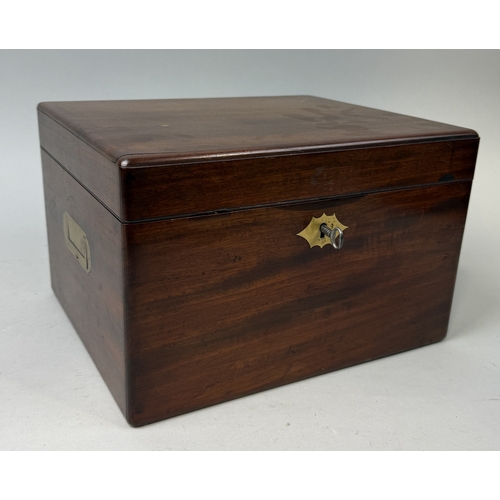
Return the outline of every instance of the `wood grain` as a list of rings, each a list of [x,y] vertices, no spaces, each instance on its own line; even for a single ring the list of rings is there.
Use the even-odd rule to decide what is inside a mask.
[[[122,213],[122,204],[119,168],[73,134],[44,114],[40,112],[38,114],[41,149],[53,158],[94,195],[106,205],[108,209],[120,218]]]
[[[446,333],[470,189],[470,181],[418,189],[402,190],[321,202],[251,210],[221,215],[124,225],[127,256],[126,270],[129,377],[129,423],[141,425],[237,397],[441,340]],[[346,225],[344,249],[335,252],[331,246],[310,248],[306,241],[296,235],[315,216],[334,213]]]
[[[42,159],[51,277],[53,290],[91,356],[123,413],[127,413],[125,350],[125,332],[123,295],[122,224],[90,194],[85,190],[51,158],[42,151]],[[67,211],[86,233],[89,241],[92,261],[91,271],[88,275],[66,246],[63,230],[63,213]]]
[[[469,180],[473,178],[479,139],[473,139],[343,151],[317,154],[309,154],[169,166],[162,167],[123,168],[121,180],[123,201],[122,218],[126,221],[154,219],[160,217],[232,210],[236,208],[311,200],[319,198],[422,185],[457,180]]]
[[[479,139],[472,130],[308,96],[262,98],[44,103],[38,106],[52,285],[56,294],[129,423],[141,425],[284,384],[442,340],[446,332]],[[346,226],[344,248],[336,252],[331,246],[310,248],[297,234],[321,214],[335,215]],[[63,231],[63,212],[67,212],[87,233],[93,265],[88,275],[66,247]]]
[[[311,96],[277,96],[237,98],[62,102],[42,103],[37,108],[114,163],[126,156],[132,165],[170,164],[176,162],[215,160],[245,156],[279,155],[303,152],[328,151],[339,148],[389,145],[461,138],[474,138],[478,135],[472,130],[403,115]]]
[[[439,182],[443,179],[472,179],[479,139],[473,130],[309,96],[284,97],[257,98],[41,103],[38,108],[41,146],[122,221],[136,221],[225,210],[242,207],[291,202]]]

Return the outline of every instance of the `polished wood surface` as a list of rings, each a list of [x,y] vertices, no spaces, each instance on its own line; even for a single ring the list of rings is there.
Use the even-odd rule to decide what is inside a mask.
[[[42,103],[37,108],[111,161],[127,158],[131,165],[166,164],[177,161],[217,159],[244,155],[287,154],[306,151],[310,152],[340,148],[409,143],[439,140],[446,138],[470,138],[478,135],[472,130],[422,119],[311,96],[277,96],[237,98],[62,102]]]
[[[120,218],[122,211],[120,176],[119,170],[114,163],[107,159],[66,129],[55,122],[43,113],[38,113],[40,141],[43,152],[53,158],[84,186],[89,191],[106,205],[110,211]]]
[[[470,181],[415,189],[394,191],[320,202],[250,210],[219,215],[125,225],[127,310],[129,377],[129,423],[141,425],[234,398],[441,340],[446,333],[470,189]],[[337,252],[330,246],[309,248],[308,243],[296,234],[324,212],[334,214],[346,226],[344,248]]]
[[[43,103],[38,107],[52,284],[56,294],[129,423],[141,425],[309,377],[442,340],[446,332],[479,139],[475,131],[306,96],[276,98],[262,98],[62,103]],[[337,252],[330,246],[312,248],[298,233],[321,214],[334,215],[346,226],[344,248]],[[63,231],[64,211],[87,233],[93,263],[88,275],[66,246]]]
[[[243,210],[231,213],[127,224],[123,224],[47,155],[42,152],[52,284],[54,290],[128,421],[133,425],[141,425],[276,386],[441,340],[446,333],[471,183],[466,181],[299,204]],[[344,248],[337,252],[330,246],[309,248],[307,241],[297,235],[313,217],[324,213],[335,214],[346,226]],[[92,269],[88,275],[65,246],[62,217],[66,210],[87,233],[92,254]]]
[[[468,129],[308,96],[251,98],[43,103],[38,106],[41,147],[124,222],[226,210],[243,207],[298,201],[439,182],[443,179],[472,179],[478,142],[477,133]]]
[[[157,167],[127,168],[122,169],[122,220],[129,221],[151,219],[167,216],[225,211],[243,207],[312,200],[320,198],[444,182],[472,179],[477,155],[478,139],[452,141],[333,152],[317,154],[297,155],[172,166],[161,168]]]
[[[51,279],[54,292],[82,340],[123,413],[126,413],[125,353],[124,292],[124,283],[122,254],[122,225],[107,209],[85,190],[51,158],[42,151],[42,158]],[[63,219],[64,211],[68,213],[86,233],[91,251],[92,266],[88,275],[66,246],[63,230]]]

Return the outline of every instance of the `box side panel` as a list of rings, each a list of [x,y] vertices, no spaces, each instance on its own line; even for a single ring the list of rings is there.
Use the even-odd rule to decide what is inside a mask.
[[[247,210],[235,213],[125,225],[128,252],[127,287],[130,294],[130,392],[129,421],[136,426],[245,395],[441,340],[446,334],[470,190],[471,182],[459,182],[429,187],[378,193],[313,203]],[[336,216],[346,226],[344,247],[338,252],[330,246],[310,248],[306,240],[297,235],[314,218],[324,214]]]
[[[42,112],[38,111],[40,142],[42,149],[56,160],[76,178],[82,184],[109,208],[116,216],[121,217],[121,201],[119,175],[119,169],[117,165],[107,159],[65,128]]]
[[[122,411],[126,414],[124,327],[123,290],[122,231],[120,222],[49,156],[42,150],[42,158],[49,250],[51,277],[53,290],[99,370]],[[70,251],[67,245],[65,233],[65,213],[67,213],[78,227],[70,229],[76,233],[80,228],[85,232],[90,250],[90,268],[88,273],[74,255],[79,255],[78,250]],[[86,249],[80,249],[81,253],[86,253]],[[69,237],[76,240],[74,233]]]
[[[130,167],[122,168],[123,220],[144,220],[176,215],[204,213],[246,207],[300,201],[381,190],[393,189],[459,180],[469,180],[473,178],[479,139],[470,139],[408,145],[379,147],[314,154],[297,154],[285,156],[152,167]]]

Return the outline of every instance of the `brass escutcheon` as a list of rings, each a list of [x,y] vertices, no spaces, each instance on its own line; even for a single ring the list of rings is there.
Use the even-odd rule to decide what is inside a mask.
[[[344,225],[336,218],[336,215],[328,216],[324,213],[321,217],[317,218],[313,217],[307,227],[297,234],[308,241],[310,248],[317,246],[322,247],[330,243],[337,251],[343,247],[344,234],[344,230],[349,227]]]

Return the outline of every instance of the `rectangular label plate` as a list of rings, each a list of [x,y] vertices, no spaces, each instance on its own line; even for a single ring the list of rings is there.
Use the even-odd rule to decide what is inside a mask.
[[[86,234],[70,215],[65,211],[63,218],[63,229],[67,247],[87,273],[89,273],[91,268],[91,263],[90,248]]]

